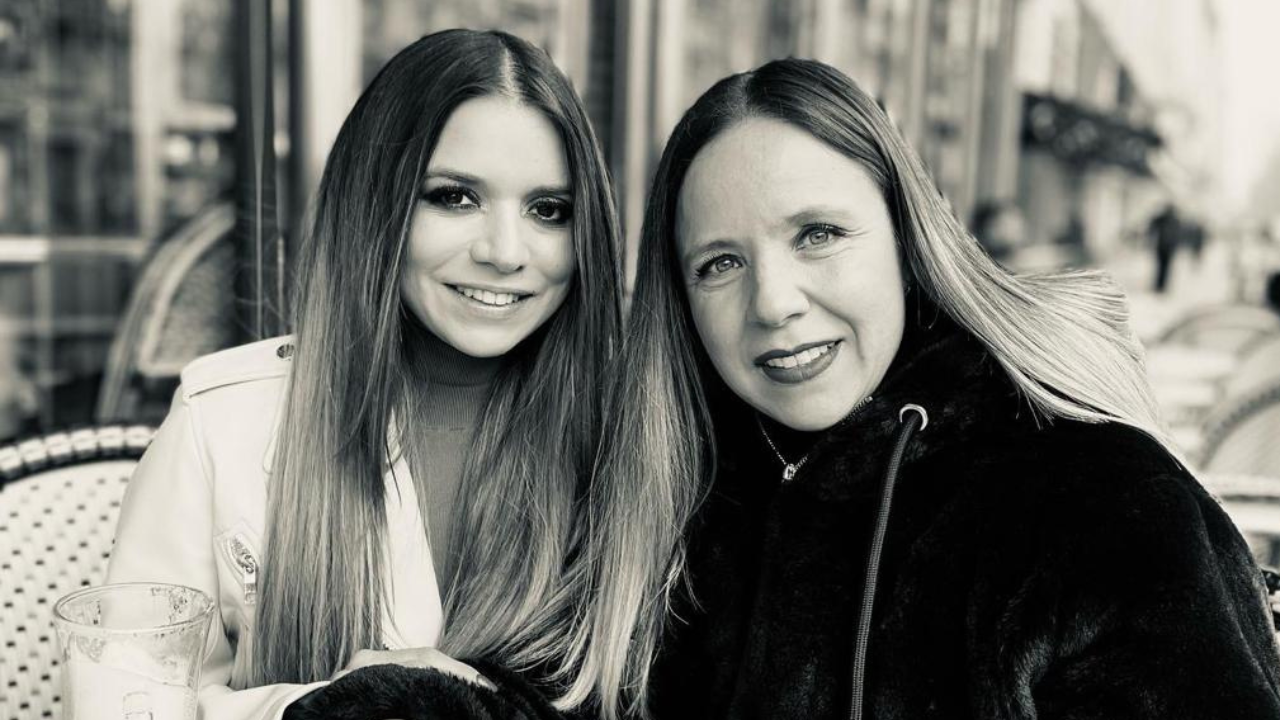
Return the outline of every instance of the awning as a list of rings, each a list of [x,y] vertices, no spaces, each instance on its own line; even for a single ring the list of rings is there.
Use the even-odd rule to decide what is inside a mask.
[[[1163,144],[1160,138],[1152,129],[1132,125],[1124,119],[1087,108],[1074,102],[1046,95],[1025,92],[1021,142],[1024,147],[1040,147],[1066,162],[1080,165],[1107,164],[1120,166],[1140,174],[1151,175],[1148,155]]]

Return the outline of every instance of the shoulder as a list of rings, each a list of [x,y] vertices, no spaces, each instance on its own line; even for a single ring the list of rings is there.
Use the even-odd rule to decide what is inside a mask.
[[[1197,494],[1202,492],[1199,484],[1186,467],[1157,440],[1142,430],[1119,423],[1090,423],[1056,418],[1033,427],[1033,421],[1024,420],[1006,436],[988,437],[959,451],[969,453],[986,476],[992,480],[991,490],[1018,501],[1038,504],[1036,499],[1048,497],[1056,498],[1048,508],[1070,506],[1075,513],[1082,512],[1079,506],[1100,507],[1099,500],[1130,503],[1152,492],[1152,488],[1177,488],[1178,492]]]
[[[175,399],[175,405],[180,404],[191,425],[194,440],[210,467],[220,468],[222,476],[254,477],[258,467],[269,471],[294,350],[294,336],[281,336],[220,351],[197,359],[181,371],[180,397]]]
[[[294,336],[286,335],[231,348],[198,358],[186,366],[181,373],[181,386],[184,399],[189,400],[197,396],[221,389],[254,382],[271,381],[281,382],[288,376],[294,349]]]
[[[1013,454],[1024,460],[1035,458],[1048,470],[1060,467],[1066,474],[1090,477],[1113,475],[1130,477],[1167,476],[1190,476],[1184,465],[1158,440],[1143,430],[1118,422],[1093,423],[1061,418],[1046,422],[1032,430],[1021,433],[1023,452]]]
[[[1150,567],[1161,567],[1164,561],[1204,552],[1238,555],[1244,547],[1229,518],[1196,478],[1156,440],[1140,430],[1116,423],[1096,424],[1059,420],[1004,451],[991,467],[987,488],[982,494],[991,510],[1034,540],[1028,547],[1049,551],[1067,565],[1076,565],[1088,573],[1112,565],[1131,567],[1139,556]]]

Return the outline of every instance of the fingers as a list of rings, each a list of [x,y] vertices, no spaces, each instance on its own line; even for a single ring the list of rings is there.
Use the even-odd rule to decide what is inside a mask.
[[[496,690],[496,686],[481,674],[478,670],[447,655],[437,651],[430,655],[428,662],[420,667],[429,667],[469,683],[492,691]]]
[[[330,680],[335,681],[348,674],[358,669],[372,665],[393,662],[395,660],[385,659],[382,656],[390,654],[385,652],[368,649],[361,649],[356,652],[346,666],[334,674]]]

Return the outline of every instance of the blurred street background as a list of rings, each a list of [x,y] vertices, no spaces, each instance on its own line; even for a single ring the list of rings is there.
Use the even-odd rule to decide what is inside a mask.
[[[0,0],[0,440],[109,420],[156,421],[164,415],[180,367],[200,353],[287,331],[281,319],[302,215],[333,137],[360,90],[387,58],[422,34],[449,27],[504,28],[546,48],[583,93],[618,187],[632,261],[647,183],[665,138],[684,109],[717,78],[789,55],[819,58],[844,70],[877,96],[926,161],[953,208],[998,260],[1017,271],[1084,266],[1109,270],[1131,295],[1134,330],[1148,346],[1150,368],[1168,421],[1191,459],[1206,468],[1221,439],[1280,385],[1280,316],[1268,301],[1268,282],[1280,268],[1280,95],[1272,75],[1280,63],[1280,3],[1269,0],[248,0]],[[1234,475],[1267,474],[1253,465],[1221,469]]]

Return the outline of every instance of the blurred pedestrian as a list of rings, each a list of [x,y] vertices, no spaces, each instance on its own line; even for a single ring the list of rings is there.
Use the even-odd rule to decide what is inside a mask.
[[[1192,218],[1187,218],[1183,220],[1183,242],[1187,247],[1193,259],[1198,263],[1202,256],[1204,247],[1206,240],[1206,231],[1203,225],[1198,219]]]
[[[1158,293],[1164,293],[1167,287],[1171,266],[1181,241],[1182,225],[1177,212],[1173,204],[1169,204],[1152,219],[1148,227],[1148,236],[1154,251],[1155,267],[1154,290]]]

